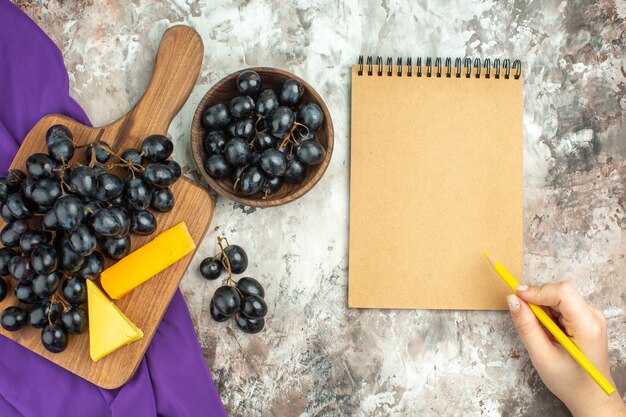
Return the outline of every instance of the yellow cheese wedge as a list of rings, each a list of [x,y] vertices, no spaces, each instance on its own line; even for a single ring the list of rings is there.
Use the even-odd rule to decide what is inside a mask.
[[[101,273],[100,281],[103,288],[112,299],[119,299],[152,277],[195,250],[195,244],[184,222],[177,225],[159,234],[156,238],[125,257],[115,264]]]
[[[119,348],[143,337],[143,332],[122,313],[119,309],[91,280],[87,280],[89,329],[90,345],[90,357],[94,362],[101,359]]]

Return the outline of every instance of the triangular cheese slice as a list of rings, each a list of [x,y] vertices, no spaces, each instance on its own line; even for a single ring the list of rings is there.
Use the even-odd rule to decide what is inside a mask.
[[[119,348],[143,337],[143,332],[122,313],[119,309],[91,280],[87,280],[88,300],[89,333],[90,341],[90,357],[95,362]]]

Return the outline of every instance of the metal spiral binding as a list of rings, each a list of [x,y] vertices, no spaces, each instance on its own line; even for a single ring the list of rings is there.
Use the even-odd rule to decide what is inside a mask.
[[[515,60],[512,67],[516,70],[516,73],[514,75],[514,79],[519,79],[521,75],[522,71],[521,65],[522,67],[522,65],[520,60]]]
[[[457,57],[455,60],[456,76],[456,78],[460,78],[461,77],[462,59]]]
[[[520,60],[515,60],[511,63],[510,59],[485,59],[465,57],[465,58],[456,57],[453,66],[451,57],[446,57],[444,65],[441,57],[435,57],[434,62],[432,57],[425,57],[425,74],[423,74],[422,57],[416,57],[417,77],[433,77],[433,67],[435,67],[435,77],[441,78],[445,67],[445,78],[452,78],[454,69],[454,77],[461,78],[464,71],[465,78],[471,78],[473,72],[475,78],[492,78],[492,71],[494,79],[500,79],[503,72],[503,79],[510,79],[512,74],[514,79],[519,79],[522,74],[522,64]],[[371,77],[374,73],[374,66],[376,66],[376,74],[381,77],[385,71],[387,76],[393,76],[394,67],[392,57],[387,57],[384,65],[382,56],[369,56],[365,59],[361,54],[358,59],[357,75],[362,76],[366,73]],[[413,77],[413,57],[406,57],[406,77]],[[396,57],[396,76],[403,77],[403,57]]]
[[[471,58],[465,58],[464,61],[464,67],[466,70],[465,76],[466,78],[470,78],[471,76],[472,63]]]
[[[475,78],[480,78],[481,72],[481,61],[479,58],[475,58],[474,62],[474,66],[476,70],[475,74]]]

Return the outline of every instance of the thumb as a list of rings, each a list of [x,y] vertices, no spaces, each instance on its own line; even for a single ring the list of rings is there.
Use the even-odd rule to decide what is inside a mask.
[[[526,302],[512,294],[507,297],[507,303],[520,339],[525,346],[529,353],[533,362],[544,363],[548,362],[558,350],[553,344],[538,320]]]

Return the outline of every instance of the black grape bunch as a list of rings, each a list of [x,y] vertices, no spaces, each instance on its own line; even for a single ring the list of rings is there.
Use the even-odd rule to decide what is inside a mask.
[[[216,280],[225,273],[229,274],[215,292],[211,300],[209,308],[211,316],[216,322],[224,322],[233,317],[239,329],[246,333],[253,334],[260,332],[265,327],[265,317],[267,313],[267,305],[264,299],[265,291],[263,287],[256,279],[249,277],[243,277],[235,281],[232,274],[243,274],[248,266],[248,257],[243,248],[237,245],[230,245],[227,239],[223,237],[218,237],[218,244],[221,252],[203,260],[200,265],[201,275],[208,280]]]
[[[323,163],[327,152],[314,135],[324,126],[324,115],[318,104],[301,102],[306,89],[298,79],[287,79],[278,92],[268,88],[263,89],[260,75],[254,71],[244,71],[237,78],[236,83],[239,94],[228,103],[215,104],[204,111],[201,120],[202,126],[209,131],[202,144],[206,155],[204,166],[210,177],[219,180],[230,178],[234,182],[233,189],[251,196],[262,192],[264,198],[280,189],[283,183],[300,184],[305,180],[308,166]]]
[[[83,333],[88,326],[85,302],[87,297],[86,279],[97,280],[105,266],[105,259],[119,260],[129,253],[131,246],[131,234],[148,235],[157,229],[156,213],[168,212],[174,207],[174,196],[169,187],[181,177],[181,166],[169,158],[173,150],[173,142],[164,135],[152,135],[144,139],[140,149],[127,149],[121,155],[115,154],[107,143],[99,139],[87,145],[76,146],[72,132],[64,125],[55,125],[47,131],[45,139],[48,152],[31,154],[26,162],[26,172],[12,168],[0,182],[0,215],[7,224],[0,233],[0,301],[4,300],[12,287],[17,305],[6,307],[0,316],[0,323],[6,331],[18,331],[27,324],[41,331],[41,342],[46,349],[54,353],[62,352],[68,345],[69,335]],[[80,154],[86,163],[78,162]]]

